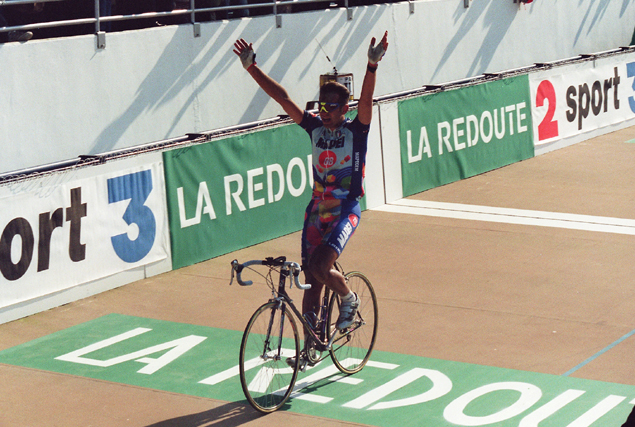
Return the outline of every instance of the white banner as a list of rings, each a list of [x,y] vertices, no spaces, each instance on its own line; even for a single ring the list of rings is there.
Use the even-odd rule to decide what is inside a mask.
[[[83,168],[0,187],[0,231],[0,307],[6,306],[63,290],[126,270],[164,259],[169,255],[169,239],[166,210],[163,168],[160,154],[151,162],[134,159],[112,162],[102,166]]]
[[[596,66],[594,60],[580,64],[556,68],[547,71],[529,74],[532,103],[532,114],[534,130],[534,144],[538,146],[635,118],[635,91],[634,87],[635,73],[635,55],[619,56],[621,62],[617,62]]]

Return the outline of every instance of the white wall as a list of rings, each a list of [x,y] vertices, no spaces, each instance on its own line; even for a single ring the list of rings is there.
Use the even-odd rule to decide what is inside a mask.
[[[482,74],[629,45],[635,24],[635,2],[628,0],[539,0],[526,7],[508,0],[473,0],[466,10],[463,0],[415,1],[414,14],[410,14],[408,2],[355,8],[350,21],[344,8],[283,16],[281,28],[276,28],[274,16],[268,16],[202,24],[201,37],[195,38],[190,24],[107,34],[105,50],[97,50],[94,36],[0,44],[0,61],[3,77],[0,86],[0,173],[74,158],[81,154],[95,154],[195,132],[204,131],[275,116],[283,112],[250,79],[231,50],[233,41],[240,36],[254,43],[259,65],[284,85],[299,104],[317,97],[319,74],[330,72],[333,66],[318,45],[318,40],[340,72],[355,72],[357,91],[365,68],[368,40],[389,31],[390,48],[380,67],[376,95],[383,95]]]

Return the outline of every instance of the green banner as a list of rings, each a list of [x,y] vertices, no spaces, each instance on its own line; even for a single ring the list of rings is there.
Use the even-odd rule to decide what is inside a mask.
[[[313,181],[311,161],[311,149],[308,136],[298,125],[286,125],[165,152],[164,157],[168,209],[174,269],[189,265],[300,230],[303,224],[304,212],[310,198]]]
[[[635,391],[633,386],[471,364],[379,351],[374,351],[368,363],[360,373],[350,376],[342,376],[329,358],[299,375],[295,392],[283,410],[292,412],[378,427],[463,426],[527,427],[620,427],[633,407]],[[238,355],[242,332],[114,314],[110,314],[0,352],[0,363],[37,369],[196,396],[235,402],[246,402],[239,381]],[[286,369],[267,374],[289,376],[291,371]],[[255,365],[252,369],[264,369]]]
[[[398,107],[400,137],[403,195],[407,196],[533,157],[534,149],[532,136],[531,109],[528,76],[524,75],[506,79],[400,101]]]

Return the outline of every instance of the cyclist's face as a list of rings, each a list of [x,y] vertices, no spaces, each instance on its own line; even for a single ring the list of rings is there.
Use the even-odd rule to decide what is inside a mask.
[[[330,109],[329,104],[336,104],[341,102],[337,94],[331,93],[327,93],[320,97],[319,101],[327,104],[324,107],[319,103],[319,113],[325,127],[331,130],[337,129],[345,119],[345,115],[348,110],[348,106],[346,102],[337,107],[338,108]]]

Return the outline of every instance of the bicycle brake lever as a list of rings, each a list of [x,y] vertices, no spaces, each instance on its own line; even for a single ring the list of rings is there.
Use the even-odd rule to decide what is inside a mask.
[[[235,260],[231,262],[232,268],[232,274],[230,284],[230,286],[233,282],[234,274],[236,275],[236,279],[241,286],[249,286],[253,284],[252,280],[243,281],[241,277],[241,273],[244,269],[244,265],[243,264],[239,264],[237,260]]]
[[[237,260],[235,260],[231,262],[232,267],[231,270],[231,274],[229,286],[230,286],[234,283],[233,282],[235,275],[235,265],[237,264]]]

